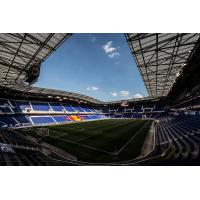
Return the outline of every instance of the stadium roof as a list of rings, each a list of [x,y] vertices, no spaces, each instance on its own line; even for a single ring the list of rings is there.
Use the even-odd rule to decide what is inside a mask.
[[[69,37],[72,34],[62,33],[63,34],[57,33],[0,33],[0,85],[2,86],[16,88],[21,87],[26,84],[24,82],[27,77],[27,73],[31,66],[39,64],[45,60],[49,54],[56,50],[57,47],[63,42],[65,38]]]
[[[60,90],[51,89],[36,87],[30,86],[14,88],[2,87],[0,85],[0,90],[1,88],[4,92],[5,91],[5,89],[7,94],[9,90],[11,93],[16,92],[14,93],[18,92],[22,94],[20,95],[31,96],[35,96],[39,98],[44,98],[54,99],[67,100],[71,100],[73,101],[97,104],[102,104],[103,102],[97,99],[84,95],[72,92],[68,92]]]
[[[135,59],[139,70],[147,89],[149,96],[153,97],[166,96],[175,82],[177,77],[180,75],[183,68],[187,64],[187,60],[194,50],[197,43],[199,43],[200,34],[178,33],[145,33],[139,34],[133,33],[125,34],[132,53]]]
[[[102,103],[102,102],[94,98],[84,95],[72,92],[68,92],[59,90],[43,88],[35,87],[30,87],[28,91],[26,92],[31,93],[40,94],[52,96],[53,95],[61,98],[65,98],[70,99],[70,98],[74,100],[76,100],[76,99],[80,101],[80,100],[92,103]]]
[[[193,54],[200,39],[200,34],[189,34],[185,33],[181,34],[161,34],[157,33],[151,34],[135,34],[125,34],[129,45],[149,94],[148,97],[137,99],[129,99],[128,102],[133,102],[145,100],[157,100],[157,97],[166,96],[169,92],[178,77],[181,73],[188,60]],[[57,33],[34,33],[6,34],[0,33],[0,86],[3,88],[8,88],[31,95],[56,96],[59,98],[75,100],[75,99],[97,104],[107,104],[120,103],[121,100],[118,101],[104,102],[94,98],[76,93],[44,88],[33,87],[25,83],[26,76],[31,66],[42,62],[67,38],[72,34],[67,33],[63,34]]]

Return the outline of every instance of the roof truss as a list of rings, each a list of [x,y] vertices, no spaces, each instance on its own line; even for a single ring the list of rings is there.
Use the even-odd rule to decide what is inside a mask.
[[[25,84],[24,82],[26,78],[27,71],[29,70],[32,65],[41,63],[46,59],[48,55],[52,53],[65,39],[71,35],[66,33],[61,34],[59,33],[1,33],[0,36],[0,85],[7,87],[14,87],[21,86]]]
[[[150,96],[155,97],[162,96],[166,96],[174,83],[176,79],[180,74],[183,68],[187,63],[188,58],[194,49],[200,37],[200,34],[176,33],[146,33],[140,34],[134,33],[125,34],[127,40],[138,67],[139,70],[145,84],[148,92]]]

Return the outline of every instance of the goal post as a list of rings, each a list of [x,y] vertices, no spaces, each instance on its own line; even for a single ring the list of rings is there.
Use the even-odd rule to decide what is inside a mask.
[[[48,128],[40,127],[42,128],[37,128],[37,134],[44,137],[47,136],[49,136],[49,129]]]

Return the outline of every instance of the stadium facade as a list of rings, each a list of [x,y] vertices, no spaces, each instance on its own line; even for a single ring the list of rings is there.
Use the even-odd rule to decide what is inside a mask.
[[[149,95],[145,98],[131,99],[119,101],[105,102],[84,95],[63,91],[30,86],[38,79],[41,65],[49,55],[58,48],[60,44],[69,38],[71,34],[57,34],[0,34],[0,127],[0,165],[200,165],[200,158],[200,67],[200,34],[180,33],[161,33],[125,34],[126,39],[146,87]],[[101,150],[106,155],[94,154],[104,158],[94,161],[80,158],[67,150],[53,144],[50,131],[58,134],[57,128],[47,129],[55,125],[78,124],[82,122],[91,123],[87,126],[92,130],[92,122],[114,120],[112,126],[118,124],[116,120],[123,125],[127,119],[142,120],[141,124],[149,122],[147,131],[142,132],[134,127],[142,137],[138,139],[141,144],[136,156],[132,158],[124,154],[120,159],[116,158],[125,147],[130,150],[128,146],[134,137],[127,136],[126,145],[118,148],[118,143],[112,148],[105,146]],[[77,143],[79,140],[67,140],[69,146],[77,144],[83,148],[86,143]],[[93,140],[92,145],[96,144],[95,149],[99,151],[98,146]],[[94,145],[86,147],[94,150]],[[83,127],[78,132],[84,132]],[[38,134],[31,134],[34,130]],[[102,125],[98,124],[100,131]],[[99,134],[96,130],[95,137]],[[43,141],[46,136],[47,140]]]

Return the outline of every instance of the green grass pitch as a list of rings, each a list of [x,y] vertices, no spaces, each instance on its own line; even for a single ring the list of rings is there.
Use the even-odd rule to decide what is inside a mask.
[[[30,131],[19,130],[22,134],[26,135],[30,135],[38,139],[40,142],[43,141],[61,149],[77,157],[78,160],[86,162],[100,163],[113,162],[117,162],[124,161],[136,158],[140,153],[145,140],[147,134],[151,125],[152,121],[143,120],[125,119],[109,119],[105,120],[101,120],[79,123],[67,124],[50,126],[46,127],[49,129],[49,135],[44,137],[37,134],[37,127],[33,127]]]

